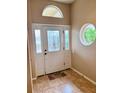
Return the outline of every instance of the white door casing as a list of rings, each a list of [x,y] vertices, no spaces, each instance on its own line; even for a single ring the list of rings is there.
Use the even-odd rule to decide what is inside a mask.
[[[71,67],[71,47],[70,50],[64,50],[64,35],[63,33],[64,29],[68,29],[69,31],[69,26],[61,26],[49,25],[37,24],[33,23],[32,25],[33,37],[33,42],[35,57],[36,71],[36,75],[38,76],[51,73],[62,70],[66,69]],[[51,31],[49,30],[55,31],[53,30],[57,31],[55,30],[59,31],[60,39],[60,50],[58,51],[54,51],[52,52],[48,51],[48,46],[49,48],[48,44],[47,31]],[[34,34],[35,34],[34,31],[38,29],[40,29],[41,35],[41,39],[42,53],[37,54],[36,51],[35,39]],[[45,54],[46,52],[46,56]]]

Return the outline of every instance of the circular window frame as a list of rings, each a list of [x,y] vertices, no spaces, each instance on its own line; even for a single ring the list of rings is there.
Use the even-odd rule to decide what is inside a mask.
[[[96,29],[95,25],[91,23],[87,23],[85,24],[81,27],[80,33],[79,33],[80,41],[83,46],[91,46],[96,41],[96,37],[95,37],[95,40],[91,42],[88,42],[85,40],[85,36],[84,35],[85,32],[87,31],[85,29],[87,29],[88,28],[88,26],[91,26],[94,27],[94,29]],[[83,37],[82,37],[83,34]],[[82,39],[83,38],[83,39]]]

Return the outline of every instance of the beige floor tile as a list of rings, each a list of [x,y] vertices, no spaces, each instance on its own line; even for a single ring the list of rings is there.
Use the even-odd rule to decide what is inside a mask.
[[[56,87],[64,83],[58,78],[58,79],[53,80],[49,80],[49,83],[50,87]]]
[[[60,90],[55,87],[51,88],[48,89],[43,91],[43,93],[62,93]]]
[[[87,80],[81,76],[77,74],[77,73],[72,70],[69,69],[69,70],[62,71],[66,74],[66,76],[54,79],[55,80],[49,80],[48,76],[47,75],[39,77],[38,78],[37,80],[33,81],[33,87],[34,93],[96,93],[96,86],[91,83]]]

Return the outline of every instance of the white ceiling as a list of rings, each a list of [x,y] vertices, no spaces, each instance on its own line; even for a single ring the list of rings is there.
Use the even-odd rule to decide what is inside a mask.
[[[54,1],[63,3],[70,4],[75,1],[73,0],[51,0]]]

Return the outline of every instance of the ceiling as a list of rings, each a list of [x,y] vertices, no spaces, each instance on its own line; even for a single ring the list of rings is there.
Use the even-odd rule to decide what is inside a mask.
[[[70,4],[75,1],[73,0],[51,0],[54,1],[62,3]]]

